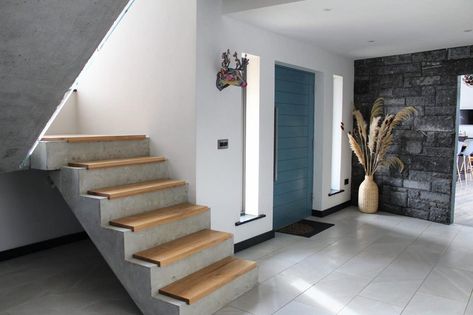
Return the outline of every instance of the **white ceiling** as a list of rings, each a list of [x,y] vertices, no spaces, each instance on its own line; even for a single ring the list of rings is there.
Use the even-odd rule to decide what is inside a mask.
[[[382,56],[473,44],[473,31],[467,32],[463,31],[473,29],[473,0],[308,0],[279,4],[284,1],[274,1],[275,5],[268,4],[266,0],[263,7],[244,6],[245,0],[223,0],[228,2],[242,1],[242,5],[236,11],[234,6],[228,15],[248,23],[291,37],[310,42],[324,49],[357,59],[362,58]]]

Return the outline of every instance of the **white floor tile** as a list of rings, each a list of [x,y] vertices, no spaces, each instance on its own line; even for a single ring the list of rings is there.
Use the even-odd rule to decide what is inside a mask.
[[[324,310],[317,309],[311,306],[293,301],[288,304],[275,313],[273,314],[280,315],[335,315],[335,313],[328,313]]]
[[[473,315],[473,298],[471,295],[469,301],[469,303],[468,304],[464,315]]]
[[[437,267],[429,275],[419,290],[419,292],[427,294],[446,298],[462,302],[466,302],[469,300],[473,287],[473,272],[445,267]]]
[[[399,258],[394,261],[375,278],[378,280],[411,281],[420,280],[424,280],[431,271],[434,266],[429,264],[413,261],[403,258]]]
[[[370,299],[360,296],[356,296],[338,315],[398,315],[402,313],[402,308]]]
[[[444,266],[471,271],[473,271],[473,251],[469,251],[464,249],[448,248],[442,256],[439,261],[439,265]]]
[[[410,302],[405,309],[402,314],[405,315],[463,315],[465,310],[466,303],[464,303],[444,298],[438,297],[433,296],[420,293],[417,293]]]
[[[421,280],[414,281],[398,280],[376,280],[376,279],[368,285],[360,294],[362,296],[393,305],[404,308],[407,304],[420,286],[422,282]]]
[[[356,276],[372,279],[390,264],[394,258],[394,257],[385,256],[381,255],[374,255],[367,253],[362,253],[350,260],[345,264],[336,270],[344,273]]]
[[[339,265],[328,257],[322,257],[318,255],[313,255],[290,267],[283,271],[279,275],[283,277],[296,280],[298,279],[302,279],[308,283],[313,284],[317,282],[335,270]]]
[[[286,279],[276,276],[250,290],[234,301],[230,305],[242,310],[246,311],[255,315],[264,315],[273,313],[295,298],[310,286],[302,281],[298,282],[290,282]]]
[[[296,301],[332,312],[338,312],[369,283],[370,279],[346,274],[335,271],[320,281],[296,298]]]

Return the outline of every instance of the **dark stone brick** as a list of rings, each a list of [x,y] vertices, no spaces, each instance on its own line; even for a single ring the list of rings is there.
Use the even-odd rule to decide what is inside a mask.
[[[426,106],[424,109],[424,111],[425,115],[432,116],[444,115],[453,116],[456,114],[456,107],[452,106]]]
[[[422,154],[425,155],[430,156],[449,157],[453,156],[454,152],[451,148],[439,147],[424,147],[423,150]]]
[[[421,71],[417,72],[407,72],[403,74],[403,77],[406,78],[418,78],[422,77],[422,75]]]
[[[410,169],[415,170],[424,171],[428,171],[440,173],[449,173],[453,171],[453,165],[451,165],[449,160],[441,157],[421,156],[415,156],[411,161],[410,165]]]
[[[392,89],[392,96],[397,97],[403,97],[418,96],[422,96],[422,87],[412,87],[410,88],[396,88]]]
[[[435,179],[432,183],[432,191],[434,192],[438,192],[448,194],[451,192],[452,186],[451,187],[452,181],[448,179]]]
[[[420,181],[404,180],[403,182],[403,186],[406,188],[411,188],[421,190],[430,190],[430,182],[424,181]]]
[[[435,103],[441,105],[445,106],[447,105],[456,106],[457,98],[457,93],[456,89],[452,89],[450,88],[448,89],[437,89]]]
[[[421,191],[420,194],[420,198],[424,200],[432,201],[432,202],[448,204],[450,201],[450,195],[441,193],[431,192],[425,191]]]
[[[429,131],[453,131],[455,127],[455,122],[453,117],[449,116],[426,116],[422,117],[415,117],[415,126],[418,130]]]
[[[402,87],[403,85],[404,80],[403,79],[403,75],[385,75],[377,77],[376,80],[380,87],[389,88]],[[370,83],[372,82],[371,80]]]
[[[420,197],[420,191],[418,190],[413,189],[409,189],[408,192],[408,197],[410,202],[417,200],[421,200],[419,199]]]
[[[453,146],[455,142],[455,135],[450,132],[426,132],[426,140],[424,144],[427,146],[436,147],[450,147],[453,151]]]
[[[435,61],[431,62],[423,62],[422,65],[422,76],[436,76],[440,75],[440,76],[449,74],[449,69],[443,61],[439,62],[440,61]]]
[[[424,96],[435,96],[436,92],[436,88],[432,86],[424,86],[420,88],[422,89],[422,91],[421,95]]]
[[[413,170],[409,170],[409,179],[416,181],[430,181],[432,178],[432,174],[431,172],[417,171]]]
[[[419,73],[420,75],[421,68],[420,64],[400,64],[396,65],[390,65],[381,67],[377,70],[377,74],[380,75],[397,74],[401,73],[403,74],[413,72]]]
[[[452,223],[450,217],[451,209],[448,207],[444,208],[432,209],[430,211],[428,220],[435,222],[441,223],[448,224]]]
[[[369,93],[369,81],[367,80],[355,80],[354,88],[355,94],[365,94]]]
[[[452,76],[456,76],[461,75],[467,73],[473,73],[473,57],[468,59],[454,60],[450,60],[449,62],[448,71]]]
[[[378,95],[380,97],[386,98],[388,97],[392,97],[393,95],[393,89],[389,88],[384,88],[379,90]]]
[[[391,191],[388,194],[388,199],[390,204],[403,207],[407,206],[407,192]]]
[[[402,55],[396,55],[392,56],[382,57],[382,62],[387,65],[394,64],[412,63],[412,54],[404,54]]]
[[[395,98],[388,97],[384,98],[385,105],[405,105],[406,103],[406,99],[404,98]]]
[[[354,63],[355,68],[357,69],[362,66],[365,65],[366,65],[366,60],[368,59],[357,59],[359,60],[355,60]]]
[[[429,211],[422,209],[406,208],[405,211],[405,215],[412,217],[413,217],[426,220],[429,218]]]
[[[421,96],[419,97],[406,97],[406,104],[410,106],[426,105],[431,106],[435,105],[435,98],[433,97]]]
[[[403,180],[401,179],[403,178],[398,178],[384,175],[379,177],[379,182],[382,182],[383,185],[386,185],[394,187],[402,187]]]
[[[412,54],[412,61],[415,62],[436,61],[438,61],[445,60],[447,55],[447,50],[445,49],[439,49],[441,50],[436,50],[424,52],[421,52]]]
[[[403,140],[416,140],[420,141],[424,139],[424,135],[416,130],[397,130],[395,129],[393,133],[394,138],[399,138]]]
[[[421,86],[437,85],[441,83],[440,78],[440,76],[425,76],[421,77],[418,77],[406,78],[404,82],[404,87]]]
[[[407,141],[405,142],[404,143],[404,151],[411,154],[418,154],[422,152],[422,147],[423,149],[422,142],[418,141]]]
[[[461,59],[473,57],[471,53],[471,51],[470,46],[464,46],[462,47],[449,48],[448,51],[448,58],[449,60],[456,59]]]
[[[359,65],[357,66],[356,67],[356,76],[359,77],[369,77],[370,71],[370,67],[369,67],[365,65]]]

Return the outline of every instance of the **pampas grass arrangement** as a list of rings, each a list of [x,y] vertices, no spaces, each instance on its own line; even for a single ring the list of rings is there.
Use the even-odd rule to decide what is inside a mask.
[[[389,148],[393,143],[393,129],[403,122],[407,120],[417,112],[415,108],[411,106],[404,107],[397,114],[388,114],[383,119],[384,107],[384,98],[377,98],[372,106],[370,118],[368,125],[360,111],[356,109],[353,113],[356,125],[353,129],[353,132],[346,132],[349,142],[351,148],[365,172],[365,179],[360,186],[358,194],[358,204],[360,211],[367,213],[373,213],[377,212],[378,206],[378,188],[372,177],[380,167],[398,167],[402,173],[404,168],[404,164],[400,158],[396,156],[386,156]],[[345,131],[344,125],[342,121],[341,126],[342,130]]]
[[[356,124],[356,128],[353,128],[353,132],[346,132],[342,121],[341,128],[347,134],[350,146],[364,170],[366,176],[372,176],[381,167],[398,167],[402,173],[404,168],[404,164],[400,158],[396,156],[386,156],[387,151],[393,143],[393,129],[403,122],[407,120],[417,112],[415,108],[411,106],[404,107],[397,114],[387,114],[383,120],[384,104],[384,98],[379,98],[373,103],[369,122],[369,127],[360,110],[355,110],[353,114]]]

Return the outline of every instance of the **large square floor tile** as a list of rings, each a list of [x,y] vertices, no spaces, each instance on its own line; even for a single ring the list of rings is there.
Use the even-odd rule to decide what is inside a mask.
[[[463,315],[466,307],[466,303],[459,302],[457,301],[439,297],[435,297],[433,296],[420,293],[417,293],[410,302],[405,309],[402,314],[405,315]]]

